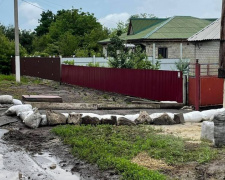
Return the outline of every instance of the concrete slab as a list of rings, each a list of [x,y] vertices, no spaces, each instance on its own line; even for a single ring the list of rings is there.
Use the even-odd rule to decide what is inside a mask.
[[[97,104],[87,103],[55,103],[39,102],[25,102],[32,105],[32,107],[35,107],[42,110],[48,109],[57,110],[97,110]]]
[[[2,115],[1,117],[0,115],[0,127],[8,124],[18,122],[18,118],[16,117],[6,116]]]
[[[61,103],[63,102],[61,97],[59,96],[42,95],[41,95],[22,95],[22,100],[28,102],[54,102]]]

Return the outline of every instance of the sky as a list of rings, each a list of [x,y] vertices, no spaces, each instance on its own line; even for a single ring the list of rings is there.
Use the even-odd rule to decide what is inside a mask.
[[[38,24],[38,19],[40,19],[40,14],[44,11],[50,10],[55,14],[58,10],[65,9],[71,9],[73,8],[78,9],[82,8],[82,11],[87,12],[93,13],[100,23],[109,28],[115,28],[120,20],[121,21],[126,22],[131,15],[143,13],[152,14],[160,18],[175,16],[192,16],[202,18],[220,18],[221,14],[222,0],[18,0],[19,8],[19,25],[20,29],[32,30],[35,29]],[[6,26],[14,24],[14,0],[0,0],[0,23],[6,25]]]

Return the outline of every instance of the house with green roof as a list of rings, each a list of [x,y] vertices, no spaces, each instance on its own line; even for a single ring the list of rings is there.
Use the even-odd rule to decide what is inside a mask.
[[[134,18],[130,19],[129,27],[127,33],[121,35],[120,38],[127,44],[141,45],[145,49],[147,56],[152,57],[154,61],[154,59],[162,58],[163,59],[186,59],[195,60],[194,48],[195,50],[195,44],[188,41],[188,38],[192,36],[216,20],[217,19],[204,19],[188,16],[176,16],[168,18],[149,18],[151,19],[144,18]],[[103,51],[106,56],[107,54],[107,44],[110,43],[110,39],[105,39],[105,40],[98,42],[103,45]]]

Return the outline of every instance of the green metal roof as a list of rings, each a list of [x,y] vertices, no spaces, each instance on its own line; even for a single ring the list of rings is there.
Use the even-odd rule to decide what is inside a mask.
[[[168,19],[169,18],[160,19],[156,18],[152,19],[140,18],[132,18],[134,19],[130,19],[130,23],[132,28],[133,34],[136,34],[153,26],[161,23]]]
[[[214,19],[202,19],[194,17],[188,16],[174,16],[174,17],[162,19],[131,19],[130,21],[130,25],[129,32],[121,35],[121,39],[126,40],[137,40],[137,39],[156,40],[183,39],[187,39],[211,23]],[[105,40],[99,42],[102,43],[110,42],[110,39]]]

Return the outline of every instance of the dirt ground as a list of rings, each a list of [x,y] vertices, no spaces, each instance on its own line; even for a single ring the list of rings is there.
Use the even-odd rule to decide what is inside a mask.
[[[60,159],[58,165],[67,172],[74,174],[78,174],[79,179],[92,180],[109,180],[120,179],[120,176],[116,175],[114,171],[110,170],[104,172],[98,169],[97,166],[89,164],[85,162],[73,157],[70,152],[70,148],[65,145],[55,136],[50,131],[52,127],[44,127],[34,130],[32,130],[26,127],[19,121],[8,125],[1,127],[10,131],[3,136],[3,141],[0,141],[0,145],[10,146],[13,153],[24,151],[32,158],[36,157],[36,155],[46,152]],[[120,95],[113,93],[107,93],[95,90],[75,86],[61,85],[58,83],[47,81],[37,85],[29,85],[13,86],[13,85],[6,89],[0,87],[0,94],[10,94],[17,98],[21,98],[21,95],[25,94],[52,95],[58,95],[62,97],[64,102],[73,103],[113,103],[124,104],[129,103],[126,96]],[[221,150],[218,159],[206,164],[200,165],[196,163],[191,163],[166,169],[162,171],[172,179],[197,179],[225,179],[225,152]],[[162,129],[164,133],[190,139],[190,143],[194,146],[195,144],[200,142],[201,123],[187,123],[184,125],[162,126],[153,126],[156,128]],[[140,109],[134,109],[130,110],[106,110],[102,111],[98,110],[94,111],[90,110],[87,111],[81,110],[75,112],[90,112],[98,114],[118,114],[122,115],[129,114],[135,114],[140,112]],[[185,113],[189,111],[184,110],[164,109],[149,109],[145,110],[150,114],[157,112]],[[47,178],[41,178],[42,176],[37,173],[35,177],[32,173],[28,179],[49,179]],[[143,154],[136,161],[145,158]],[[0,114],[6,110],[4,109],[0,109]],[[42,168],[43,173],[47,171],[46,168]],[[58,111],[61,112],[72,112],[70,111]],[[1,162],[0,164],[0,173],[1,171]],[[1,153],[1,147],[0,149],[0,155]]]
[[[155,126],[153,127],[157,129],[161,129],[164,131],[161,133],[166,134],[170,134],[179,137],[189,139],[191,139],[189,140],[196,143],[200,143],[201,142],[200,137],[201,139],[201,123],[193,123],[187,122],[189,123],[174,125],[175,126],[167,125],[159,126]]]

